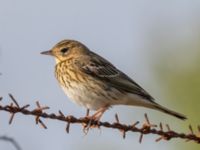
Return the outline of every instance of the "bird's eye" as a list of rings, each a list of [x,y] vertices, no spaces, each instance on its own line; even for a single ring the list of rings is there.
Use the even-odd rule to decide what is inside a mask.
[[[63,54],[67,52],[68,50],[68,48],[63,48],[62,50],[61,48],[61,53],[63,53]]]

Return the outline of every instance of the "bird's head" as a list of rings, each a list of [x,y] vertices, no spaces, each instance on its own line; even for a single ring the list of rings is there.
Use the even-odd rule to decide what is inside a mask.
[[[57,64],[58,63],[62,61],[64,61],[68,59],[73,58],[78,56],[83,55],[89,52],[89,50],[86,46],[79,42],[74,40],[64,40],[62,41],[61,41],[54,46],[51,50],[41,52],[41,54],[54,56],[56,60]]]

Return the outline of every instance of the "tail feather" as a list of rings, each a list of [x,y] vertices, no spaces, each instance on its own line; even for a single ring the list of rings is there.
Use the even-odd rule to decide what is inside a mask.
[[[174,116],[182,120],[186,120],[188,118],[186,116],[177,112],[171,110],[158,104],[154,105],[154,107],[158,110],[170,115]]]

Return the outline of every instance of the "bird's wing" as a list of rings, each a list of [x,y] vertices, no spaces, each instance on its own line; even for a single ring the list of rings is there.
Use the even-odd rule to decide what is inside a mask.
[[[127,92],[135,94],[140,96],[147,100],[151,101],[152,102],[154,101],[153,97],[152,97],[140,86],[129,77],[125,74],[112,65],[112,64],[100,56],[96,54],[93,54],[93,56],[87,58],[88,61],[81,62],[81,65],[79,66],[82,70],[85,73],[95,78],[105,82],[111,86],[112,87],[114,87],[123,92]]]

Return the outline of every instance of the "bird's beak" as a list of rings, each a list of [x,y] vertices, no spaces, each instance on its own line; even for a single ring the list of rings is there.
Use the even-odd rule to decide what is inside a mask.
[[[48,50],[50,51],[44,51],[39,54],[48,55],[54,56],[53,55],[53,54],[52,50]]]

